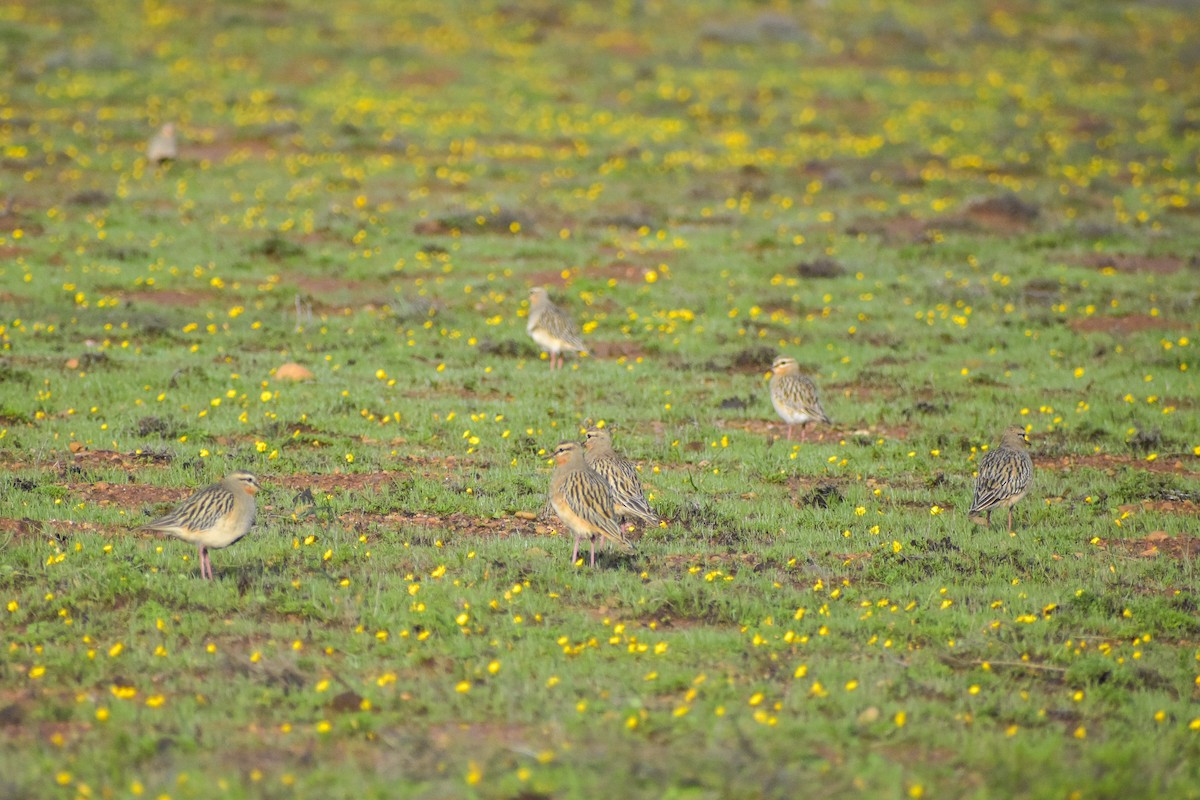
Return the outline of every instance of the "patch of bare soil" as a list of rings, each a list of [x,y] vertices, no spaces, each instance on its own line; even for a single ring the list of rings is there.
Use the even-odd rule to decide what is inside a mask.
[[[144,303],[172,307],[195,307],[216,301],[219,296],[212,292],[196,290],[182,290],[152,289],[135,292],[124,292],[118,293],[121,300],[127,304]]]
[[[91,450],[77,443],[72,443],[72,450],[61,452],[61,456],[52,461],[16,461],[6,462],[12,470],[16,470],[29,467],[42,468],[58,468],[62,473],[70,466],[80,468],[90,466],[116,466],[126,469],[143,468],[149,465],[167,465],[172,458],[165,454],[149,452],[135,452],[123,453],[107,450]]]
[[[1188,329],[1187,324],[1162,317],[1135,314],[1116,317],[1101,316],[1085,317],[1071,320],[1070,326],[1076,333],[1092,333],[1099,332],[1122,335],[1151,330]]]
[[[886,426],[876,425],[859,428],[830,427],[814,424],[805,426],[793,426],[792,437],[794,442],[810,444],[826,442],[837,442],[849,436],[860,436],[902,440],[908,438],[910,428],[903,426]],[[775,421],[760,419],[726,419],[717,421],[717,427],[730,428],[770,436],[784,443],[788,441],[787,425],[781,421]]]
[[[342,293],[353,296],[378,294],[381,288],[386,288],[384,284],[376,282],[371,283],[339,277],[298,273],[283,273],[280,283],[284,285],[292,285],[303,291],[316,296],[327,295],[331,293]]]
[[[556,270],[539,270],[531,272],[526,275],[526,279],[530,286],[556,287],[560,288],[565,287],[575,276],[576,270],[569,270],[560,269]],[[552,296],[552,300],[558,300]]]
[[[1200,505],[1191,500],[1159,500],[1145,499],[1138,503],[1118,506],[1119,511],[1133,513],[1140,511],[1154,511],[1162,513],[1195,514],[1200,514]]]
[[[19,537],[31,537],[40,535],[42,531],[43,523],[30,519],[0,518],[0,534],[8,536]]]
[[[7,534],[19,537],[55,538],[62,547],[71,533],[98,533],[112,535],[126,533],[137,523],[132,521],[129,527],[100,524],[88,521],[64,520],[53,519],[43,520],[0,518],[0,534]]]
[[[355,530],[378,526],[390,527],[395,529],[416,527],[447,531],[466,536],[481,536],[548,535],[551,527],[537,521],[514,516],[493,519],[460,513],[441,515],[416,512],[378,512],[352,511],[339,516],[340,523]]]
[[[533,234],[536,228],[534,221],[530,216],[522,212],[506,209],[501,209],[494,212],[487,213],[467,211],[447,214],[437,218],[421,220],[414,225],[413,232],[419,235],[464,235],[483,234],[516,235],[528,236]]]
[[[395,82],[400,89],[413,86],[422,86],[438,88],[454,83],[461,77],[461,71],[456,69],[441,67],[434,67],[414,70],[407,72]]]
[[[647,352],[636,343],[631,341],[588,341],[587,346],[587,354],[592,357],[606,359],[614,359],[623,357],[629,359],[644,358]]]
[[[180,152],[180,160],[189,162],[196,161],[222,162],[234,155],[246,155],[257,158],[274,155],[279,149],[275,143],[262,140],[218,140],[208,143],[181,143],[179,148]]]
[[[1106,254],[1094,253],[1075,259],[1067,259],[1068,263],[1074,262],[1084,266],[1099,269],[1111,269],[1125,273],[1140,273],[1171,274],[1179,271],[1185,267],[1200,267],[1200,261],[1194,256],[1186,259],[1182,257],[1169,255],[1159,256],[1152,256],[1128,254]]]
[[[1197,459],[1185,456],[1171,457],[1161,457],[1153,461],[1148,461],[1143,458],[1129,455],[1100,454],[1072,455],[1052,457],[1034,457],[1035,466],[1040,469],[1061,470],[1071,470],[1083,467],[1088,467],[1103,471],[1113,476],[1119,470],[1135,468],[1153,472],[1200,477],[1200,473],[1192,468],[1198,464]]]
[[[291,490],[300,491],[307,489],[327,493],[343,490],[347,492],[357,492],[365,490],[376,490],[407,478],[407,473],[386,471],[367,473],[297,474],[282,476],[271,476],[265,480],[269,485],[286,487]]]
[[[73,497],[80,498],[90,504],[102,507],[113,506],[135,509],[145,505],[165,503],[179,500],[191,493],[192,489],[159,487],[142,484],[115,484],[117,483],[97,482],[70,484],[67,487]]]
[[[846,233],[851,236],[857,236],[862,234],[879,236],[886,241],[907,243],[928,241],[931,229],[938,227],[928,221],[908,216],[903,216],[882,220],[873,219],[856,222],[846,229]]]
[[[1155,531],[1142,538],[1132,539],[1117,539],[1101,540],[1093,546],[1103,550],[1109,550],[1140,558],[1155,558],[1161,556],[1178,560],[1188,560],[1200,557],[1200,537],[1184,534],[1173,535],[1163,531]]]
[[[981,228],[987,231],[1008,234],[1024,232],[1037,221],[1040,215],[1040,209],[1014,195],[1000,195],[991,197],[977,199],[968,203],[962,215],[958,219],[967,221],[975,227]]]
[[[629,261],[615,261],[603,266],[595,268],[589,268],[589,274],[613,280],[619,283],[640,284],[644,282],[646,276],[649,272],[656,271],[655,268],[662,260],[654,259],[647,265],[636,264]]]

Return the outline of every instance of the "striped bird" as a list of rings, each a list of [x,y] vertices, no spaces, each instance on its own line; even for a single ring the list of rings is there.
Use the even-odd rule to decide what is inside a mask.
[[[788,424],[788,439],[792,438],[792,427],[795,423],[804,425],[813,420],[826,424],[832,423],[821,406],[815,384],[806,376],[800,374],[798,362],[794,358],[780,355],[776,358],[771,366],[770,394],[773,405],[778,414]]]
[[[253,524],[256,507],[254,496],[261,486],[253,474],[238,471],[190,496],[171,512],[139,527],[139,531],[164,533],[196,545],[198,549],[202,577],[212,581],[213,573],[207,550],[227,547],[245,536]]]
[[[1031,484],[1033,475],[1033,465],[1028,449],[1029,441],[1024,428],[1020,426],[1011,426],[1003,432],[999,446],[988,451],[980,461],[973,499],[968,515],[973,522],[983,525],[990,525],[990,514],[994,508],[1003,507],[1008,509],[1008,531],[1013,531],[1013,516],[1012,507],[1025,496]]]
[[[585,441],[585,463],[606,481],[612,494],[614,511],[617,516],[624,519],[635,519],[648,524],[658,524],[659,518],[650,507],[634,463],[614,451],[611,433],[608,428],[591,427],[587,429]]]
[[[549,354],[551,369],[563,367],[563,351],[571,351],[580,352],[586,349],[581,337],[580,330],[568,313],[550,300],[546,288],[536,287],[531,290],[529,298],[530,308],[527,324],[527,332],[537,345]]]
[[[595,546],[597,537],[613,543],[624,552],[632,553],[634,548],[621,531],[608,484],[586,464],[583,447],[577,442],[565,441],[557,446],[553,455],[556,466],[551,482],[549,499],[551,506],[562,521],[572,532],[575,538],[571,564],[577,560],[580,540],[587,538],[591,543],[590,565],[595,567]]]

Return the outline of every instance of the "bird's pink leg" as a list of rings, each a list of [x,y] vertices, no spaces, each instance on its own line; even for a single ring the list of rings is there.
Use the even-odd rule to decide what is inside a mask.
[[[593,536],[590,541],[591,548],[590,559],[590,566],[594,568],[595,564],[595,537]]]
[[[574,565],[578,557],[578,552],[579,538],[575,536],[574,542],[574,546],[571,558],[571,564]]]

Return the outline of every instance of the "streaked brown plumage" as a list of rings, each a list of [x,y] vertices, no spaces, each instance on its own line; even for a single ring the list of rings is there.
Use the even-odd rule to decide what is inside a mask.
[[[213,573],[207,550],[224,548],[246,535],[253,523],[256,509],[254,496],[261,486],[254,475],[241,471],[232,473],[218,483],[209,486],[190,496],[171,512],[139,527],[138,530],[164,533],[194,544],[198,547],[202,577],[213,580]]]
[[[564,359],[562,355],[563,351],[573,351],[578,352],[586,350],[578,326],[568,313],[550,300],[547,291],[541,287],[536,287],[531,290],[529,299],[530,307],[527,325],[527,332],[540,347],[549,354],[551,368],[562,368]]]
[[[626,553],[633,553],[634,547],[624,536],[619,526],[608,484],[585,463],[583,447],[578,442],[566,441],[559,443],[554,452],[555,468],[550,487],[550,503],[556,514],[572,532],[575,539],[571,562],[575,562],[578,557],[578,547],[581,539],[587,538],[591,545],[590,565],[595,566],[595,545],[597,537],[610,541]]]
[[[977,524],[990,525],[990,514],[994,508],[1003,507],[1008,509],[1008,531],[1013,531],[1013,516],[1012,507],[1026,495],[1031,484],[1033,475],[1033,465],[1028,449],[1028,438],[1022,426],[1011,426],[1004,431],[999,446],[988,451],[979,462],[973,500],[968,515]]]
[[[649,506],[636,467],[633,462],[618,454],[613,447],[611,434],[608,428],[591,427],[586,432],[585,444],[585,463],[604,479],[609,486],[613,499],[614,511],[618,517],[637,520],[650,524],[658,524],[659,518]]]
[[[788,356],[779,356],[774,361],[771,368],[770,391],[772,403],[778,414],[788,424],[788,438],[792,439],[793,424],[806,424],[812,420],[826,424],[831,422],[821,405],[816,386],[809,377],[800,374],[797,360]]]

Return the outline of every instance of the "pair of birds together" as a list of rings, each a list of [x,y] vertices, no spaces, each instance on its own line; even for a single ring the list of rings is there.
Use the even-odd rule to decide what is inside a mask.
[[[807,376],[801,374],[798,363],[793,357],[779,356],[772,365],[770,389],[772,402],[777,412],[788,425],[789,439],[792,434],[792,426],[812,421],[829,424],[830,420],[821,405],[815,385]],[[529,295],[530,308],[526,327],[528,335],[549,355],[551,369],[560,369],[564,362],[563,352],[583,352],[585,348],[579,327],[565,310],[551,301],[545,288],[534,286]]]
[[[620,526],[625,519],[656,525],[659,520],[648,503],[634,464],[614,451],[610,432],[604,428],[593,427],[587,430],[584,444],[568,440],[559,444],[554,451],[556,466],[550,489],[550,505],[575,537],[572,564],[578,557],[579,542],[586,538],[591,542],[590,565],[595,566],[595,547],[597,540],[611,542],[624,552],[633,552],[633,546]],[[247,535],[253,523],[256,509],[255,494],[261,489],[258,479],[251,473],[238,471],[192,495],[169,513],[141,526],[137,530],[168,534],[197,546],[202,577],[213,580],[213,573],[208,550],[227,547]]]
[[[1011,426],[1003,432],[999,446],[991,450],[981,459],[972,502],[967,516],[975,523],[990,525],[991,510],[1002,507],[1008,509],[1008,530],[1013,530],[1012,506],[1025,496],[1032,482],[1033,467],[1028,448],[1029,441],[1025,429],[1019,426]],[[814,422],[830,424],[830,420],[821,406],[816,387],[808,377],[800,374],[798,362],[792,357],[782,356],[775,359],[771,369],[770,389],[772,402],[778,414],[788,425],[788,436],[791,440],[793,425]]]

